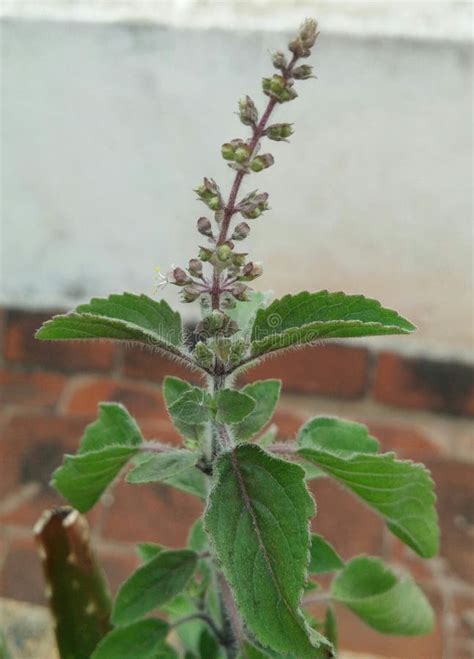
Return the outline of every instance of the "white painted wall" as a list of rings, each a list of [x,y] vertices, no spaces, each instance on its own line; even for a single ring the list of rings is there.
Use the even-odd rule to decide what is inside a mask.
[[[154,265],[184,264],[196,251],[195,219],[205,211],[191,191],[204,175],[215,177],[226,190],[232,177],[219,156],[219,145],[244,131],[234,113],[239,95],[249,93],[262,104],[258,79],[270,72],[268,51],[283,46],[287,37],[262,15],[262,29],[235,30],[235,16],[227,28],[193,29],[161,24],[157,19],[180,2],[151,3],[163,9],[151,21],[82,20],[66,20],[68,15],[26,18],[24,1],[21,18],[12,11],[2,21],[2,173],[1,177],[2,253],[1,304],[32,307],[71,306],[94,295],[124,290],[151,292]],[[319,80],[300,84],[300,99],[281,108],[276,118],[295,122],[296,133],[289,144],[271,146],[277,163],[269,172],[254,176],[249,186],[269,190],[272,209],[254,227],[248,245],[253,256],[264,261],[265,275],[260,284],[278,293],[326,288],[370,295],[399,310],[419,325],[418,337],[374,340],[380,346],[394,340],[396,347],[450,354],[467,353],[472,337],[472,50],[460,30],[447,39],[436,30],[429,40],[416,33],[407,38],[361,35],[359,16],[356,30],[323,30],[313,59]]]

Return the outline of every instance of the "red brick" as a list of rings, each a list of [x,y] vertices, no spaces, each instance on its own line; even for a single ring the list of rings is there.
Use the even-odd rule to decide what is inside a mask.
[[[427,458],[434,457],[440,455],[441,451],[439,446],[416,428],[406,426],[384,425],[368,422],[369,432],[380,441],[382,451],[394,451],[399,458],[422,461]]]
[[[283,406],[279,406],[275,412],[273,417],[271,423],[276,425],[278,428],[278,438],[283,440],[287,439],[291,439],[295,437],[299,429],[307,419],[302,413],[295,413]]]
[[[38,493],[31,499],[18,497],[18,505],[5,507],[1,518],[2,524],[16,524],[33,525],[44,509],[49,508],[61,502],[60,498],[49,485],[51,473],[62,461],[64,452],[75,452],[85,426],[91,419],[79,418],[60,418],[50,415],[33,415],[12,417],[4,429],[0,443],[0,463],[2,467],[2,477],[0,481],[0,500],[4,502],[7,496],[12,503],[12,497],[25,491],[24,487],[34,483],[38,483]]]
[[[474,464],[468,464],[451,460],[445,460],[441,459],[425,461],[426,466],[430,469],[434,480],[437,497],[437,507],[440,519],[441,531],[441,548],[440,555],[444,558],[449,569],[456,575],[472,585],[474,584],[473,540],[474,522]]]
[[[35,408],[50,409],[54,407],[66,381],[65,377],[59,373],[13,371],[5,369],[0,369],[0,399],[4,406],[20,406],[28,409]]]
[[[258,379],[273,378],[278,378],[282,380],[284,390],[305,393],[332,396],[350,399],[362,397],[366,391],[369,363],[369,357],[366,349],[333,344],[317,346],[289,352],[279,356],[270,358],[241,376],[241,381],[248,382]]]
[[[0,594],[4,597],[39,604],[46,605],[45,588],[42,571],[42,567],[33,537],[29,538],[21,538],[12,540],[9,549],[0,577]]]
[[[147,485],[134,485],[123,482],[116,487],[114,494],[114,502],[107,514],[103,528],[103,538],[135,543],[147,541],[157,542],[172,547],[180,547],[185,545],[188,532],[193,522],[202,512],[202,503],[194,497],[178,491],[171,487],[159,484]]]
[[[198,385],[203,385],[203,378],[198,373],[159,353],[136,346],[133,346],[126,349],[124,353],[123,371],[126,376],[139,379],[148,380],[154,382],[160,382],[168,375],[183,379]]]
[[[86,370],[97,370],[101,371],[110,369],[113,365],[116,348],[111,342],[83,341],[41,341],[34,338],[34,334],[44,321],[48,320],[54,313],[44,313],[10,310],[7,314],[3,353],[6,360],[18,363],[43,366],[47,368],[67,371]]]
[[[317,513],[312,522],[313,531],[319,533],[328,539],[340,553],[345,560],[357,555],[363,553],[380,555],[383,546],[384,524],[382,520],[349,492],[345,490],[328,477],[310,481],[310,487],[317,505]]]
[[[120,586],[133,572],[139,566],[139,561],[136,553],[131,548],[129,553],[125,554],[112,551],[105,549],[98,549],[96,551],[100,565],[104,570],[111,593],[115,595]]]
[[[452,602],[451,621],[452,626],[450,643],[451,641],[451,655],[457,659],[471,659],[474,655],[474,595],[468,593],[455,595]]]
[[[382,402],[401,407],[424,409],[456,415],[474,415],[474,369],[469,365],[452,361],[448,362],[417,358],[403,358],[391,353],[382,353],[379,357],[376,372],[374,395],[376,399]]]
[[[93,415],[97,413],[98,402],[111,401],[123,403],[130,413],[135,416],[146,417],[156,415],[166,415],[166,410],[161,393],[156,386],[105,377],[87,376],[75,378],[70,384],[67,396],[62,405],[64,412],[68,414]]]

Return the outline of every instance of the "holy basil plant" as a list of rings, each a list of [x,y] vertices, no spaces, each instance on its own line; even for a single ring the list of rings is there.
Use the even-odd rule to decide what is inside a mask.
[[[266,296],[252,291],[249,284],[262,274],[262,266],[237,247],[268,208],[268,194],[255,189],[241,197],[241,183],[250,175],[271,167],[274,157],[263,149],[266,141],[287,141],[294,129],[291,123],[269,123],[274,108],[297,98],[296,83],[313,77],[311,66],[300,62],[309,56],[318,34],[316,22],[307,19],[289,45],[289,55],[277,50],[272,57],[275,73],[261,82],[267,102],[261,115],[249,95],[239,100],[238,115],[251,134],[222,144],[222,155],[235,175],[227,198],[213,179],[207,178],[194,190],[212,218],[200,217],[196,223],[203,243],[186,268],[173,267],[165,281],[181,288],[183,303],[200,302],[201,318],[191,337],[184,332],[180,315],[165,302],[128,292],[95,299],[45,323],[35,335],[42,340],[110,340],[134,343],[170,357],[202,374],[202,387],[174,377],[165,378],[162,392],[171,419],[182,438],[181,448],[158,441],[145,441],[137,424],[122,405],[107,401],[99,406],[98,419],[87,427],[76,454],[68,456],[54,474],[52,484],[78,512],[89,511],[119,476],[131,484],[159,483],[189,493],[202,501],[204,513],[190,531],[188,546],[179,550],[151,544],[139,545],[142,564],[121,586],[112,609],[110,627],[93,651],[93,659],[178,657],[195,658],[327,658],[336,656],[336,622],[332,603],[341,603],[380,633],[407,635],[425,634],[433,628],[433,614],[426,597],[410,577],[397,575],[377,557],[359,556],[345,561],[317,531],[316,503],[308,488],[308,480],[324,477],[333,479],[383,520],[389,530],[418,555],[427,559],[437,554],[439,538],[432,479],[424,466],[380,451],[378,442],[362,424],[326,416],[314,417],[302,427],[295,441],[276,441],[277,432],[268,426],[280,394],[279,380],[263,380],[238,388],[238,374],[270,355],[327,339],[410,333],[416,328],[406,319],[373,299],[339,292],[302,292],[269,302]],[[307,607],[319,601],[327,610],[320,620],[311,616]],[[326,591],[317,582],[321,573],[334,575]],[[332,503],[319,500],[319,508]],[[359,533],[355,517],[353,534]]]

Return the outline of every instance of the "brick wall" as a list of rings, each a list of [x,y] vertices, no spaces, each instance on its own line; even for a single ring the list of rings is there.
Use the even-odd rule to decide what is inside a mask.
[[[405,659],[464,659],[473,656],[474,600],[474,575],[472,555],[474,532],[474,469],[472,465],[474,396],[472,369],[465,364],[417,358],[404,358],[391,353],[373,354],[357,344],[329,344],[272,359],[245,374],[244,380],[280,376],[285,392],[275,418],[283,438],[293,435],[302,421],[312,414],[327,412],[366,422],[385,448],[397,451],[400,456],[424,462],[432,471],[436,483],[442,531],[441,556],[425,563],[387,533],[377,518],[327,479],[312,486],[319,508],[313,527],[331,540],[345,558],[363,552],[381,555],[399,570],[410,570],[426,591],[438,614],[438,626],[430,636],[412,639],[381,636],[362,625],[353,615],[341,609],[341,644],[345,648]],[[34,341],[33,333],[50,314],[5,310],[0,315],[3,333],[0,367],[1,402],[0,479],[0,595],[38,603],[45,603],[40,567],[31,538],[31,528],[43,510],[60,502],[48,484],[51,471],[61,462],[63,452],[75,450],[85,425],[95,418],[99,400],[122,401],[139,422],[146,437],[178,442],[166,413],[158,384],[167,373],[197,378],[176,365],[146,351],[107,344],[51,344]],[[193,498],[161,486],[120,486],[88,516],[94,532],[95,542],[114,590],[136,565],[133,542],[150,540],[177,547],[185,542],[187,529],[200,511],[200,504]]]

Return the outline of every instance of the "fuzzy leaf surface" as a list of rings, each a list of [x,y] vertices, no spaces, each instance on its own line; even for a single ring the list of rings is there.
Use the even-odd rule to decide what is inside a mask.
[[[228,424],[237,423],[247,418],[255,408],[256,404],[254,399],[245,393],[230,389],[224,389],[219,391],[215,398],[217,406],[216,420],[221,423]]]
[[[321,536],[317,534],[312,534],[311,538],[310,561],[308,570],[310,574],[321,574],[339,570],[344,567],[344,563],[341,558],[330,544]]]
[[[170,415],[174,418],[189,425],[197,425],[202,424],[209,420],[211,416],[211,397],[205,390],[198,387],[192,387],[186,391],[174,402],[170,405],[169,410]]]
[[[171,406],[175,403],[187,392],[192,390],[194,386],[179,378],[168,376],[164,379],[163,388],[163,395],[168,412],[175,426],[185,439],[189,439],[199,443],[206,431],[206,427],[205,423],[190,423],[171,411]]]
[[[299,466],[273,457],[254,444],[242,444],[230,452],[223,454],[217,462],[215,483],[210,493],[204,522],[225,576],[232,589],[238,606],[247,625],[260,643],[282,653],[294,653],[302,659],[318,656],[317,648],[325,643],[325,639],[307,626],[299,606],[305,580],[310,539],[309,532],[309,520],[314,513],[314,504],[305,486],[303,470]]]
[[[337,338],[392,334],[405,334],[414,331],[415,327],[393,310],[383,308],[378,301],[358,295],[347,295],[341,292],[330,293],[326,290],[316,293],[302,292],[296,295],[287,295],[266,307],[257,311],[251,334],[251,355],[256,356],[276,350],[313,342],[322,338]]]
[[[157,619],[145,619],[125,627],[117,628],[108,633],[96,648],[90,659],[136,659],[164,659],[172,656],[164,643],[169,630],[167,623]]]
[[[139,543],[136,548],[138,554],[140,558],[143,563],[147,562],[156,556],[165,549],[162,546],[155,543],[147,542],[143,543]]]
[[[239,423],[234,426],[234,436],[237,441],[244,441],[253,437],[269,422],[272,416],[279,398],[281,387],[281,381],[277,380],[265,380],[255,382],[246,386],[241,389],[241,393],[245,394],[250,397],[255,401],[255,407],[247,417]]]
[[[196,553],[189,550],[169,550],[159,552],[155,557],[141,566],[122,584],[117,595],[112,615],[112,622],[117,625],[126,625],[135,621],[154,609],[163,605],[184,589],[195,570],[197,559]]]
[[[329,448],[330,444],[322,445],[316,431],[313,444],[312,435],[308,428],[311,422],[301,432],[298,441],[301,447],[298,454],[324,471],[350,490],[384,518],[390,530],[421,556],[430,557],[438,553],[439,533],[432,480],[429,471],[422,465],[404,460],[397,460],[393,453],[380,454],[353,452]]]
[[[425,596],[416,584],[409,578],[400,579],[378,559],[364,556],[359,556],[347,563],[343,571],[338,574],[332,583],[331,592],[333,598],[345,604],[367,624],[382,633],[410,636],[428,633],[432,630],[434,623],[433,611]]]
[[[366,426],[362,424],[333,417],[318,416],[311,419],[301,428],[298,434],[298,442],[301,447],[316,448],[323,450],[342,452],[376,453],[379,448],[379,444],[378,440],[370,435]]]
[[[47,340],[104,339],[135,341],[181,355],[179,348],[182,343],[182,327],[180,315],[176,312],[163,300],[158,302],[144,295],[124,293],[111,295],[107,298],[94,298],[87,304],[80,305],[72,313],[56,316],[42,325],[36,334],[36,338]]]
[[[195,465],[198,459],[198,454],[185,450],[174,450],[165,452],[152,454],[128,473],[126,480],[131,483],[140,483],[161,482],[166,480]]]
[[[138,425],[122,405],[115,403],[100,403],[99,408],[99,418],[94,422],[87,426],[76,456],[66,455],[62,466],[55,471],[52,478],[52,484],[71,504],[81,512],[85,512],[95,504],[107,487],[115,478],[128,461],[135,455],[143,441]]]

